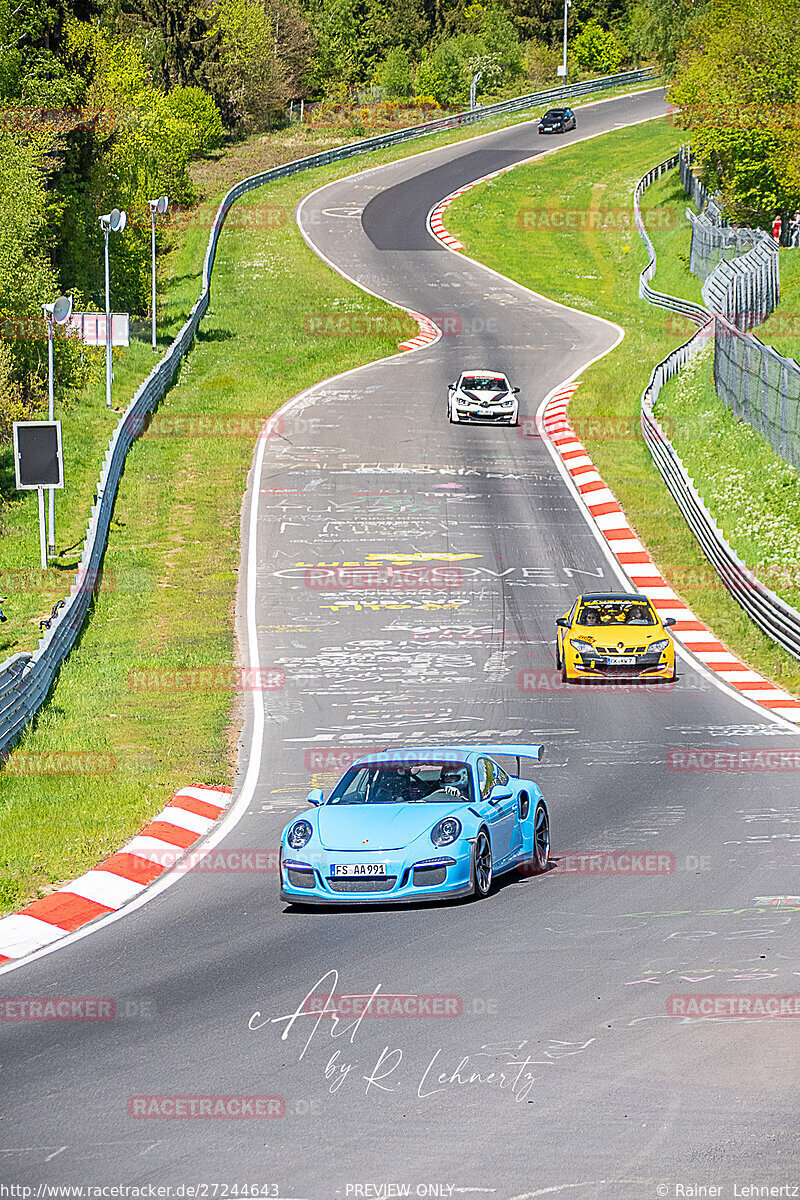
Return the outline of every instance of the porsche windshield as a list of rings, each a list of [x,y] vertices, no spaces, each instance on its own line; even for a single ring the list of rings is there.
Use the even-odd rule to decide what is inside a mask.
[[[462,388],[473,391],[477,390],[494,391],[507,391],[507,385],[505,379],[499,377],[479,376],[464,376],[461,383]]]
[[[578,614],[577,624],[584,626],[606,626],[629,625],[652,626],[656,624],[656,619],[648,604],[641,601],[631,601],[621,600],[596,601],[582,605]]]
[[[372,763],[353,766],[343,777],[332,792],[328,804],[454,803],[461,799],[466,803],[473,800],[471,771],[465,762],[421,762],[412,764]]]

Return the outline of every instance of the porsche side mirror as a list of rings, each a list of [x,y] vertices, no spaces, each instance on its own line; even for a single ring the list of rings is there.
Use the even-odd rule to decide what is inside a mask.
[[[324,797],[322,788],[314,788],[309,791],[307,797],[308,803],[315,806],[320,806],[323,802]]]
[[[570,629],[569,621],[565,618],[561,617],[556,619],[556,625],[563,628]]]
[[[517,394],[520,392],[520,388],[518,387],[513,387],[512,389],[513,393]]]
[[[454,383],[452,383],[448,385],[448,390],[455,390],[457,385]]]
[[[664,627],[669,627],[673,626],[677,623],[675,618],[669,617],[664,619],[662,623]]]

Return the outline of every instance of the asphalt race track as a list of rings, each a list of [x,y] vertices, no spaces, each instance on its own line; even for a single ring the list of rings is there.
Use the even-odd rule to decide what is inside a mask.
[[[798,748],[798,734],[726,692],[686,661],[674,687],[563,688],[553,667],[554,620],[579,592],[616,586],[612,569],[541,440],[520,430],[448,425],[445,388],[465,366],[501,369],[519,384],[522,414],[534,415],[546,394],[617,339],[614,328],[549,303],[442,249],[426,231],[426,213],[445,194],[482,174],[554,147],[530,125],[521,125],[344,179],[311,195],[298,215],[307,237],[335,266],[367,288],[421,313],[454,315],[459,333],[320,386],[288,406],[275,437],[261,441],[245,517],[239,629],[246,662],[256,620],[258,663],[286,671],[284,689],[250,693],[241,749],[241,818],[217,850],[276,849],[280,830],[313,785],[330,786],[349,753],[393,745],[509,739],[543,741],[546,761],[530,769],[550,801],[556,870],[541,878],[504,877],[486,902],[385,909],[297,911],[280,904],[276,872],[192,872],[134,912],[3,976],[3,997],[110,997],[118,1015],[108,1021],[3,1022],[0,1180],[8,1184],[209,1185],[199,1196],[260,1195],[311,1200],[401,1195],[507,1200],[540,1195],[632,1200],[682,1194],[675,1185],[760,1186],[798,1183],[797,1019],[686,1020],[669,1014],[670,995],[787,995],[799,992],[798,909],[754,902],[798,893],[800,808],[791,774],[670,770],[671,750]],[[150,1096],[282,1096],[286,1114],[276,1119],[154,1119],[129,1114],[130,1098]],[[286,1020],[310,994],[370,995],[377,988],[394,996],[434,996],[415,1016]],[[578,109],[578,130],[559,145],[664,112],[663,93],[654,91]],[[672,865],[662,873],[604,874],[562,868],[588,850],[656,852]],[[316,569],[319,564],[414,565],[402,588]]]

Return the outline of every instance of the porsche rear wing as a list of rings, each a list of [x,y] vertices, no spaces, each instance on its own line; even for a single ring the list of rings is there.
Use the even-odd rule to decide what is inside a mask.
[[[490,756],[503,755],[517,758],[517,776],[521,767],[521,759],[526,758],[540,763],[544,755],[544,746],[540,744],[510,744],[465,744],[442,747],[408,748],[385,748],[381,753],[380,758],[386,756],[391,761],[407,761],[410,757],[415,760],[421,755],[430,755],[437,758],[452,756],[454,761],[460,761],[466,756],[472,754],[485,754]],[[370,756],[366,755],[362,761],[366,761]]]
[[[477,745],[469,747],[470,751],[487,754],[491,756],[504,755],[515,757],[517,764],[517,776],[521,770],[521,758],[530,759],[537,762],[541,762],[544,755],[544,746],[540,744],[521,745],[513,744],[489,744],[485,745]]]

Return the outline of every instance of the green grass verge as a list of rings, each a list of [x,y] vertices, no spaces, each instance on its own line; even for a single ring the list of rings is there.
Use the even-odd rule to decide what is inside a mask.
[[[394,352],[398,342],[418,328],[392,308],[362,293],[325,267],[304,244],[291,217],[298,200],[316,186],[356,171],[533,118],[528,112],[428,137],[289,178],[249,194],[223,234],[215,266],[211,309],[176,384],[162,404],[155,430],[183,429],[185,436],[148,434],[133,445],[121,484],[105,559],[105,579],[77,648],[66,663],[47,704],[0,771],[0,911],[12,910],[81,873],[129,839],[177,787],[193,782],[231,783],[240,699],[230,672],[235,656],[233,613],[240,548],[239,511],[258,425],[285,400],[320,379]],[[233,181],[276,164],[274,146],[265,162],[264,139],[252,139],[227,157],[203,166],[201,186],[206,199],[165,266],[166,299],[160,337],[164,344],[177,331],[197,296],[210,212]],[[77,547],[62,563],[76,564],[107,435],[103,379],[99,375],[84,411],[61,415],[72,490],[58,502],[58,545]],[[391,337],[316,338],[305,331],[308,313],[345,311],[390,316]],[[38,592],[13,594],[5,653],[35,644],[39,618],[60,593],[40,578]],[[37,575],[36,516],[27,497],[3,512],[18,541],[10,560],[13,569]],[[154,357],[145,342],[116,355],[115,403],[126,404]],[[196,436],[197,419],[219,430],[219,436]],[[282,162],[304,152],[288,140]],[[83,425],[87,442],[79,458],[78,435]],[[58,580],[65,583],[73,568],[62,565]]]
[[[21,650],[34,651],[39,637],[39,619],[48,615],[53,604],[67,595],[78,565],[103,457],[121,412],[179,330],[199,292],[198,280],[207,236],[199,225],[185,230],[169,260],[169,270],[162,285],[158,356],[152,352],[150,341],[131,336],[130,348],[114,350],[113,404],[118,411],[108,411],[105,400],[105,359],[103,350],[86,350],[92,361],[92,379],[84,391],[55,406],[55,417],[61,420],[65,465],[65,489],[56,492],[56,557],[43,573],[40,566],[37,493],[15,491],[13,455],[10,445],[0,449],[0,594],[8,599],[5,609],[9,621],[0,627],[0,660]]]
[[[672,316],[638,300],[638,275],[646,261],[643,244],[630,223],[631,196],[636,182],[649,167],[669,156],[676,146],[676,133],[664,119],[614,132],[565,149],[541,162],[524,165],[460,197],[448,211],[447,228],[464,243],[467,253],[536,291],[586,311],[615,320],[627,331],[620,347],[583,373],[581,386],[569,405],[572,422],[654,560],[682,597],[732,650],[755,668],[793,691],[800,691],[800,665],[761,634],[718,581],[666,489],[642,439],[639,426],[640,396],[654,365],[684,339]],[[533,208],[537,212],[573,212],[579,215],[570,228],[523,216]],[[666,291],[675,281],[656,274],[654,286]],[[652,199],[656,204],[666,199],[657,192]]]
[[[650,285],[664,293],[702,304],[701,283],[688,269],[691,244],[691,226],[685,215],[687,207],[693,207],[682,186],[677,170],[666,172],[643,193],[641,206],[646,228],[657,252],[657,272]],[[687,338],[695,326],[687,324]]]
[[[762,342],[772,346],[783,356],[800,360],[800,248],[783,248],[780,252],[780,271],[781,293],[780,301],[773,314],[754,331]]]
[[[759,579],[794,606],[800,606],[800,480],[797,472],[774,452],[767,442],[719,401],[713,383],[713,346],[709,344],[662,390],[655,410],[699,491],[731,545]]]

